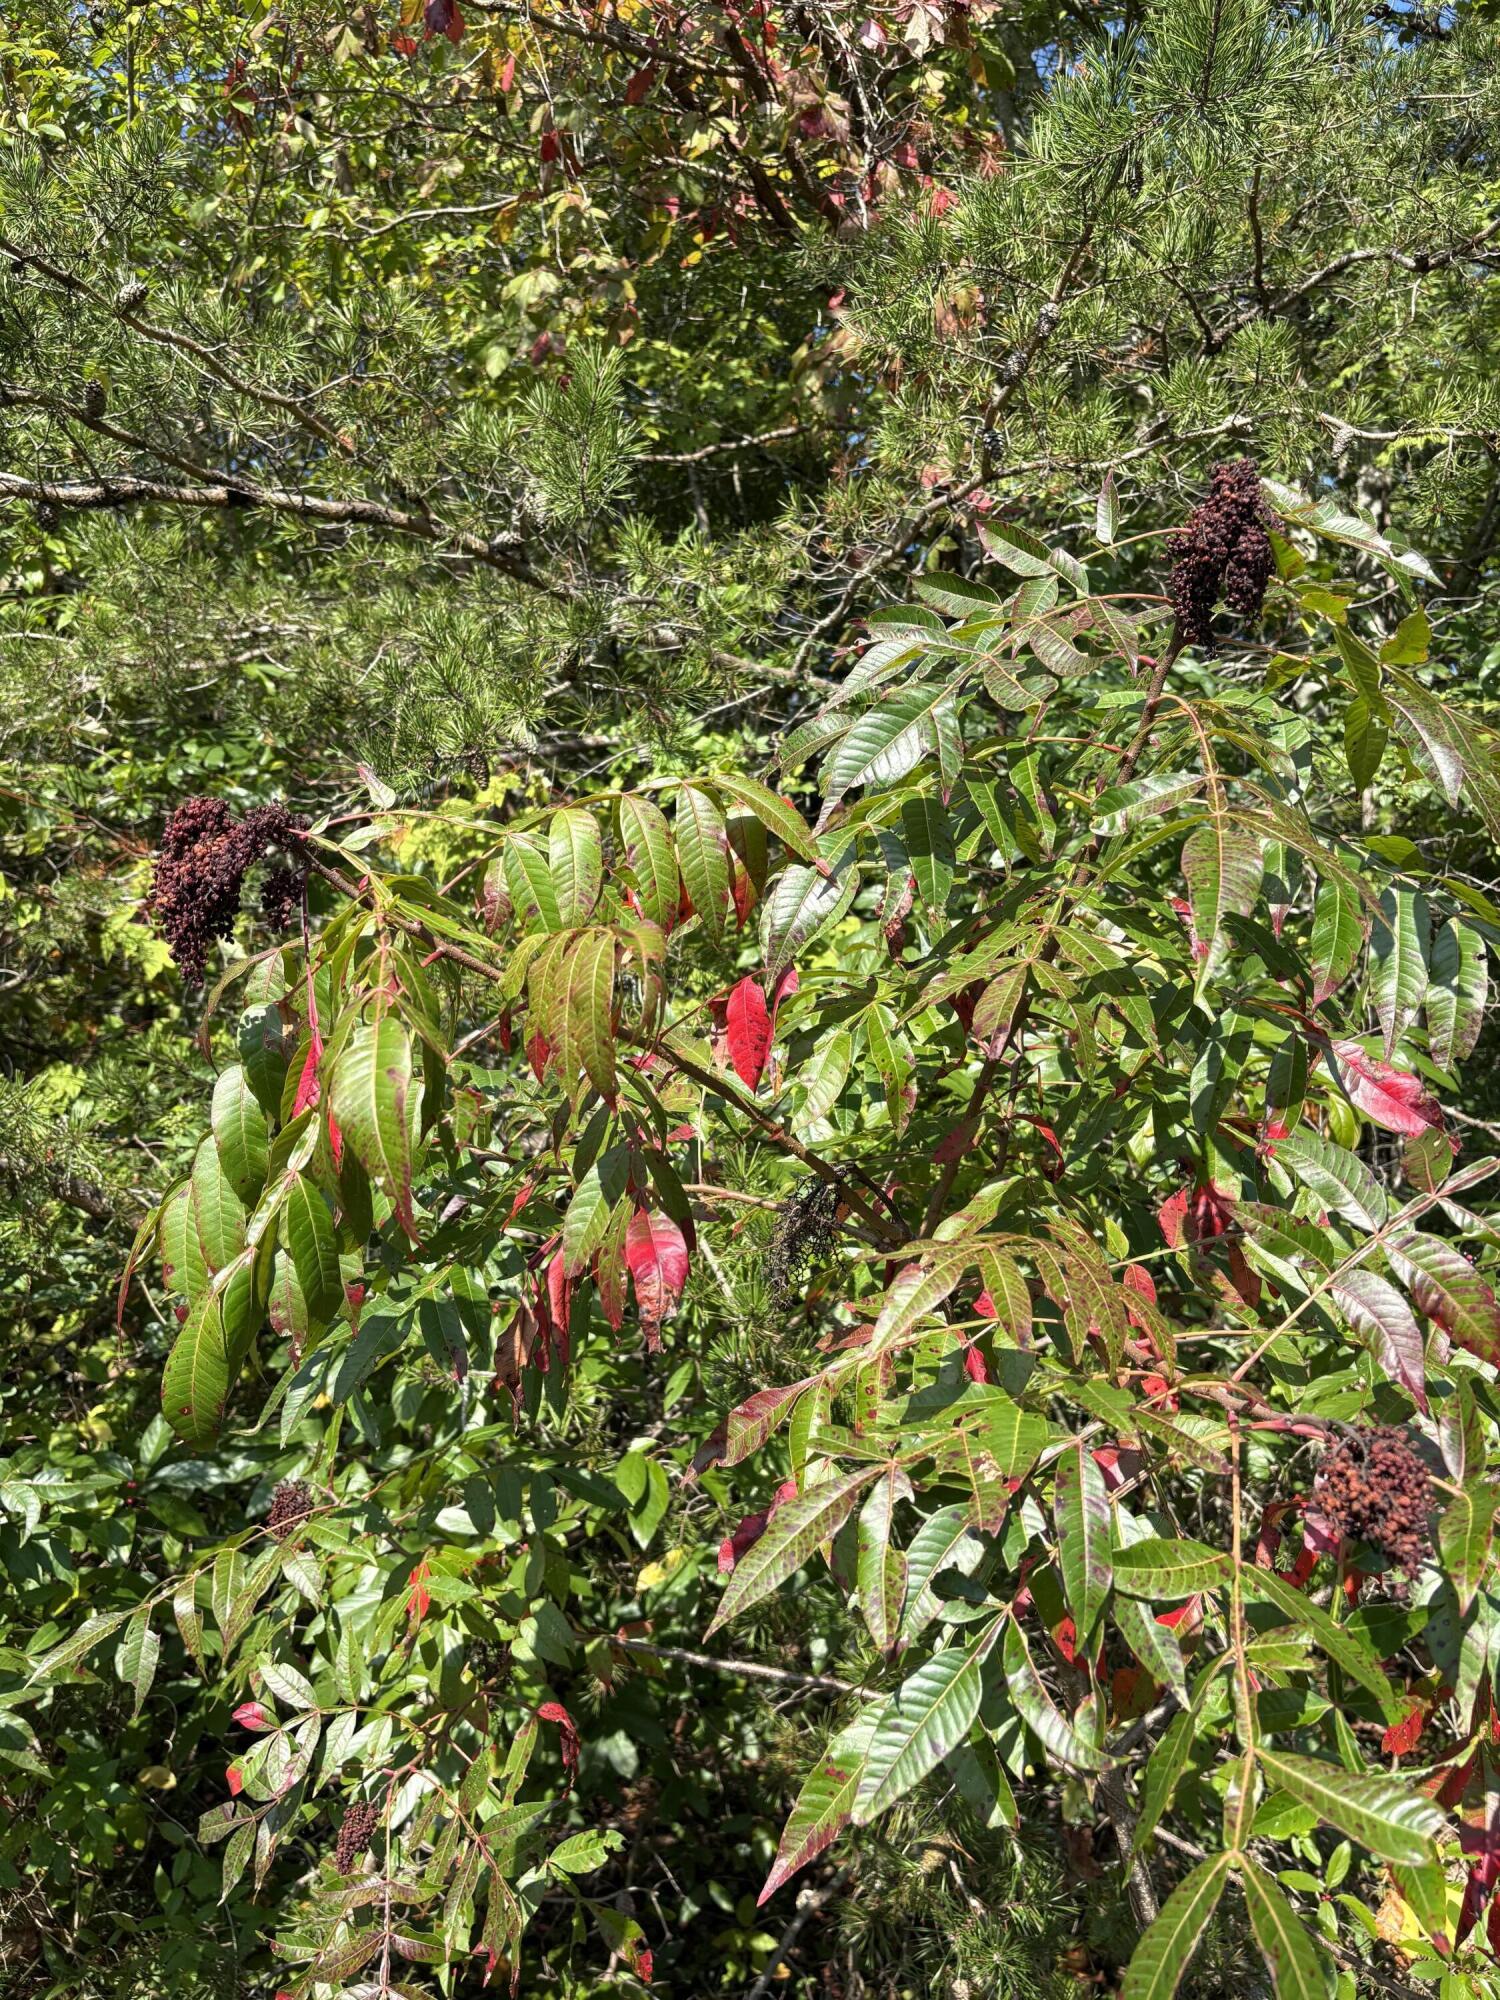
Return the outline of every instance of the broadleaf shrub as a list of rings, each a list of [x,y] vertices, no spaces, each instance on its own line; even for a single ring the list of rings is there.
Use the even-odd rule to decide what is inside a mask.
[[[771,1900],[811,1861],[925,1788],[953,1788],[985,1825],[1016,1828],[1023,1801],[1097,1802],[1142,1933],[1121,1991],[1136,2000],[1172,1993],[1215,1910],[1233,1895],[1282,1995],[1347,1990],[1389,1916],[1422,1976],[1489,1978],[1500,1600],[1492,1544],[1500,1321],[1484,1192],[1500,1166],[1456,1112],[1482,1020],[1500,912],[1480,887],[1340,809],[1391,761],[1500,835],[1500,744],[1439,652],[1413,594],[1426,566],[1373,527],[1237,467],[1172,539],[1170,594],[1120,590],[1112,487],[1092,547],[991,532],[981,575],[925,575],[760,773],[712,768],[526,804],[473,824],[464,865],[445,884],[400,863],[407,814],[386,803],[276,830],[309,885],[300,935],[232,962],[209,1000],[219,1082],[190,1174],[162,1200],[131,1264],[177,1322],[161,1390],[165,1423],[201,1457],[278,1438],[280,1475],[265,1524],[187,1550],[179,1573],[54,1641],[33,1667],[40,1688],[109,1653],[139,1707],[171,1629],[232,1702],[241,1747],[198,1839],[223,1842],[225,1891],[293,1839],[316,1851],[300,1916],[275,1939],[290,1994],[399,1989],[409,1966],[470,1964],[519,1982],[528,1928],[568,1906],[623,1975],[650,1982],[653,1940],[587,1884],[623,1835],[565,1818],[591,1701],[651,1658],[650,1616],[601,1627],[581,1544],[647,1548],[666,1514],[704,1488],[745,1517],[719,1549],[686,1526],[650,1588],[724,1575],[704,1636],[755,1664],[759,1633],[786,1592],[821,1592],[841,1607],[860,1668],[807,1771],[761,1894]],[[746,1379],[734,1408],[617,1451],[573,1421],[573,1381],[602,1350],[670,1371],[676,1317],[743,1234],[747,1210],[777,1210],[760,1255],[784,1329],[779,1380]],[[195,972],[224,886],[210,869],[202,925],[183,916],[183,862],[169,849],[175,931]]]

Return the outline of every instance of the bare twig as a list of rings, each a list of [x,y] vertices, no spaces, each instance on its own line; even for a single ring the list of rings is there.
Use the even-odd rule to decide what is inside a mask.
[[[770,1681],[781,1685],[814,1691],[845,1694],[862,1692],[856,1685],[831,1676],[807,1674],[754,1662],[728,1659],[689,1649],[662,1645],[644,1638],[610,1636],[607,1642],[614,1647],[740,1678]]]
[[[779,1968],[785,1960],[802,1928],[838,1894],[849,1879],[850,1870],[844,1866],[820,1890],[804,1889],[798,1897],[796,1908],[766,1966],[746,1995],[746,2000],[762,2000],[776,1982]]]

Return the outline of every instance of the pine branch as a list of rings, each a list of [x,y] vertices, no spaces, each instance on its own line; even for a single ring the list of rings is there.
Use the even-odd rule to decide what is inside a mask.
[[[145,318],[124,290],[112,300],[87,281],[5,237],[0,237],[0,253],[10,257],[18,268],[33,270],[73,297],[85,299],[102,312],[108,313],[148,342],[192,356],[225,386],[248,398],[286,414],[310,434],[345,455],[352,453],[352,441],[332,429],[301,400],[247,379],[228,366],[216,353],[191,336]]]
[[[451,552],[491,566],[524,581],[536,582],[519,551],[519,537],[499,537],[487,542],[425,514],[416,514],[370,500],[326,498],[259,484],[238,475],[220,475],[203,484],[190,485],[128,474],[105,475],[91,480],[31,479],[0,471],[0,500],[23,500],[71,511],[94,511],[154,503],[195,510],[259,510],[296,517],[321,526],[363,526],[387,530],[428,542],[442,553]]]

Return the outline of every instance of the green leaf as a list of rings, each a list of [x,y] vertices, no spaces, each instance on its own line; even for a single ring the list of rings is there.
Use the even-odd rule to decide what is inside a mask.
[[[1322,883],[1316,896],[1309,952],[1314,975],[1312,998],[1315,1006],[1327,998],[1349,977],[1364,942],[1367,921],[1356,889],[1340,880],[1330,879]]]
[[[901,1798],[965,1739],[978,1715],[983,1688],[983,1663],[1009,1616],[1002,1614],[969,1646],[945,1649],[923,1662],[891,1697],[876,1728],[854,1803],[853,1823],[863,1826]]]
[[[926,757],[937,754],[941,728],[951,727],[953,708],[947,688],[919,683],[905,687],[875,705],[857,719],[825,762],[821,777],[825,813],[849,791],[862,786],[892,786]]]
[[[260,1660],[256,1670],[263,1685],[280,1701],[296,1713],[317,1708],[317,1697],[312,1685],[300,1671],[288,1663],[274,1660],[268,1657]]]
[[[358,1026],[336,1061],[331,1088],[331,1108],[344,1136],[366,1171],[381,1185],[409,1239],[416,1240],[412,1182],[412,1144],[421,1086],[414,1082],[410,1038],[401,1023],[384,1013],[375,1021]]]
[[[883,1696],[866,1708],[857,1719],[834,1736],[806,1779],[783,1831],[774,1864],[756,1903],[762,1906],[788,1879],[824,1851],[849,1823],[875,1734],[888,1702]]]
[[[211,1104],[211,1128],[223,1170],[239,1200],[248,1206],[258,1197],[265,1177],[269,1146],[269,1129],[266,1115],[257,1101],[241,1066],[236,1063],[225,1070],[217,1080]]]
[[[1324,1653],[1379,1700],[1389,1720],[1396,1720],[1391,1690],[1374,1653],[1351,1629],[1339,1625],[1303,1592],[1273,1571],[1248,1564],[1241,1573],[1247,1593],[1270,1600],[1288,1619],[1309,1629]]]
[[[1372,931],[1369,978],[1370,997],[1384,1031],[1386,1058],[1391,1057],[1395,1044],[1415,1017],[1427,990],[1430,919],[1426,898],[1420,892],[1387,888],[1380,897],[1380,916]]]
[[[1345,713],[1343,734],[1346,764],[1355,789],[1362,792],[1374,781],[1383,760],[1389,737],[1389,727],[1384,704],[1362,693],[1355,693],[1349,700]]]
[[[1232,914],[1248,916],[1255,906],[1264,873],[1260,838],[1220,813],[1200,824],[1189,837],[1182,852],[1182,868],[1191,907],[1194,933],[1201,956],[1197,982],[1200,992],[1225,955],[1225,919]]]
[[[1496,1509],[1500,1496],[1495,1487],[1482,1477],[1470,1479],[1445,1509],[1439,1521],[1438,1543],[1443,1563],[1457,1595],[1461,1612],[1466,1614],[1473,1601],[1489,1557]]]
[[[211,1277],[199,1238],[194,1215],[191,1183],[176,1187],[163,1201],[158,1216],[157,1243],[165,1287],[171,1292],[191,1299],[206,1289]]]
[[[891,1545],[892,1518],[897,1500],[911,1495],[910,1480],[893,1466],[872,1488],[860,1512],[856,1544],[856,1575],[859,1604],[874,1646],[881,1652],[892,1652],[898,1635],[906,1588],[906,1563],[904,1555]]]
[[[980,527],[980,537],[988,552],[1017,574],[1028,577],[1049,577],[1053,572],[1052,556],[1046,545],[1023,528],[1008,522],[1004,524],[986,523]]]
[[[1190,1762],[1198,1721],[1197,1713],[1184,1710],[1173,1716],[1148,1759],[1142,1786],[1142,1802],[1133,1837],[1133,1852],[1142,1852],[1163,1815],[1170,1807],[1177,1785]]]
[[[1272,1978],[1278,2000],[1325,2000],[1329,1981],[1313,1939],[1273,1879],[1249,1856],[1240,1856],[1237,1865],[1253,1931]]]
[[[174,1588],[172,1600],[173,1615],[184,1646],[201,1673],[205,1664],[203,1648],[203,1621],[196,1602],[196,1588],[194,1578],[180,1578]]]
[[[162,1409],[173,1430],[188,1443],[200,1448],[213,1444],[220,1429],[232,1379],[231,1361],[226,1342],[219,1298],[210,1292],[194,1302],[179,1331],[167,1361],[162,1380]]]
[[[1431,1801],[1398,1780],[1379,1773],[1356,1776],[1335,1765],[1262,1747],[1259,1758],[1267,1779],[1281,1787],[1381,1860],[1406,1866],[1423,1866],[1435,1859],[1434,1840],[1446,1823],[1444,1814]]]
[[[858,887],[858,873],[850,866],[831,879],[815,868],[798,863],[783,869],[762,906],[761,940],[767,978],[774,981],[805,950],[807,946],[849,908]]]
[[[1160,1624],[1148,1606],[1140,1600],[1116,1593],[1111,1615],[1132,1653],[1151,1674],[1173,1692],[1185,1706],[1188,1697],[1184,1658],[1174,1630]]]
[[[878,1350],[895,1342],[927,1315],[932,1314],[952,1292],[975,1260],[975,1246],[961,1243],[945,1252],[939,1250],[928,1264],[909,1266],[898,1273],[888,1290],[873,1331],[871,1346]]]
[[[821,860],[813,831],[793,804],[757,780],[740,775],[714,774],[714,787],[745,808],[792,853],[807,863],[819,865]]]
[[[562,1245],[565,1272],[572,1279],[586,1269],[606,1234],[612,1212],[627,1190],[629,1148],[621,1143],[607,1149],[589,1169],[574,1191],[563,1218]]]
[[[660,809],[649,799],[629,794],[620,799],[618,808],[621,850],[644,918],[666,930],[674,924],[680,903],[680,881],[677,858],[668,823]]]
[[[711,1634],[788,1581],[821,1543],[831,1538],[847,1519],[860,1492],[883,1468],[871,1466],[813,1488],[782,1505],[763,1534],[737,1563],[707,1631]]]
[[[1368,1232],[1380,1228],[1390,1213],[1390,1201],[1374,1173],[1356,1154],[1309,1129],[1299,1129],[1276,1143],[1276,1159],[1289,1166],[1300,1181],[1312,1191],[1321,1205]]]
[[[1232,1559],[1227,1554],[1190,1539],[1148,1538],[1115,1550],[1113,1569],[1115,1588],[1128,1596],[1150,1600],[1183,1598],[1226,1586],[1233,1575]]]
[[[615,984],[615,936],[610,930],[587,930],[568,955],[547,1032],[557,1051],[563,1082],[573,1092],[580,1070],[606,1101],[612,1103],[617,1089],[613,1016]]]
[[[924,791],[901,801],[901,834],[910,869],[923,903],[934,915],[941,915],[954,882],[955,858],[952,830],[947,810],[938,798]]]
[[[1169,807],[1194,794],[1204,784],[1201,772],[1154,773],[1107,790],[1093,802],[1090,822],[1093,829],[1106,836],[1117,836],[1143,820],[1165,813]]]
[[[1222,1852],[1199,1863],[1177,1885],[1138,1944],[1123,1977],[1119,2000],[1171,2000],[1223,1893],[1232,1857]]]
[[[133,1690],[132,1716],[138,1716],[153,1683],[160,1655],[160,1639],[150,1626],[150,1604],[140,1607],[132,1618],[119,1648],[116,1660],[116,1670],[121,1681]]]
[[[1470,926],[1450,918],[1438,932],[1432,947],[1429,984],[1426,995],[1426,1016],[1432,1061],[1446,1070],[1471,1056],[1482,1027],[1487,996],[1487,959],[1483,938]]]
[[[1078,1650],[1091,1657],[1095,1633],[1112,1585],[1112,1515],[1103,1476],[1087,1444],[1079,1438],[1070,1442],[1058,1462],[1054,1498],[1064,1596],[1075,1626]]]
[[[553,813],[548,826],[548,869],[553,886],[560,927],[571,928],[587,923],[597,905],[602,885],[602,845],[597,821],[592,813],[578,808],[565,808]]]
[[[956,1781],[959,1791],[987,1831],[1006,1826],[1013,1831],[1019,1827],[1019,1809],[1006,1771],[999,1761],[993,1744],[981,1725],[972,1730],[969,1738],[950,1752],[945,1760]]]
[[[548,857],[534,841],[524,835],[512,834],[505,840],[504,869],[507,889],[517,920],[523,927],[555,932],[562,928],[562,920]]]
[[[28,1684],[50,1680],[80,1662],[131,1615],[129,1609],[113,1612],[93,1614],[69,1637],[50,1649],[33,1665]]]
[[[279,1115],[286,1072],[285,1029],[277,1005],[251,1007],[242,1016],[236,1029],[236,1044],[246,1082],[263,1112],[271,1119]]]
[[[936,572],[914,578],[912,588],[917,598],[951,617],[966,619],[976,613],[996,610],[1001,602],[998,593],[992,588],[960,575],[943,572]]]
[[[195,1155],[191,1180],[192,1218],[204,1265],[212,1275],[226,1268],[241,1254],[246,1242],[246,1212],[229,1179],[212,1138],[202,1140]]]
[[[343,1283],[332,1216],[320,1190],[300,1173],[290,1182],[281,1218],[281,1239],[290,1259],[302,1301],[312,1321],[320,1325],[332,1320],[343,1302]]]
[[[1034,1664],[1023,1633],[1013,1617],[1006,1616],[1003,1659],[1007,1688],[1015,1709],[1051,1755],[1067,1766],[1086,1771],[1103,1769],[1111,1761],[1098,1746],[1082,1737],[1054,1702]]]
[[[705,791],[686,784],[678,791],[675,809],[675,831],[678,856],[687,894],[708,938],[716,941],[722,937],[730,882],[729,847],[724,818],[715,800]]]
[[[239,1824],[229,1838],[225,1847],[222,1868],[221,1904],[226,1901],[248,1865],[255,1842],[258,1822],[252,1816]],[[368,1948],[362,1956],[368,1958],[378,1946],[378,1939],[370,1939]]]
[[[907,1549],[907,1595],[900,1636],[903,1645],[910,1645],[939,1613],[942,1603],[933,1587],[937,1578],[950,1568],[962,1576],[971,1575],[985,1555],[985,1541],[974,1524],[968,1505],[955,1504],[940,1509],[922,1522]]]

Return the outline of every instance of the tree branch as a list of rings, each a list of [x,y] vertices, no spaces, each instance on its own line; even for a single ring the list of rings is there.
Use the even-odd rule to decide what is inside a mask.
[[[805,1674],[773,1667],[756,1662],[725,1659],[690,1649],[660,1645],[650,1639],[609,1636],[607,1643],[614,1647],[742,1678],[771,1681],[783,1685],[823,1692],[853,1694],[862,1692],[857,1685],[831,1676]]]
[[[220,475],[206,482],[192,485],[129,474],[104,475],[90,480],[31,479],[0,471],[0,500],[23,500],[71,511],[95,511],[152,503],[196,510],[258,510],[295,517],[320,526],[366,526],[406,535],[505,572],[523,581],[535,581],[519,551],[519,537],[505,536],[486,541],[431,517],[362,498],[327,498],[259,484],[236,475]]]

